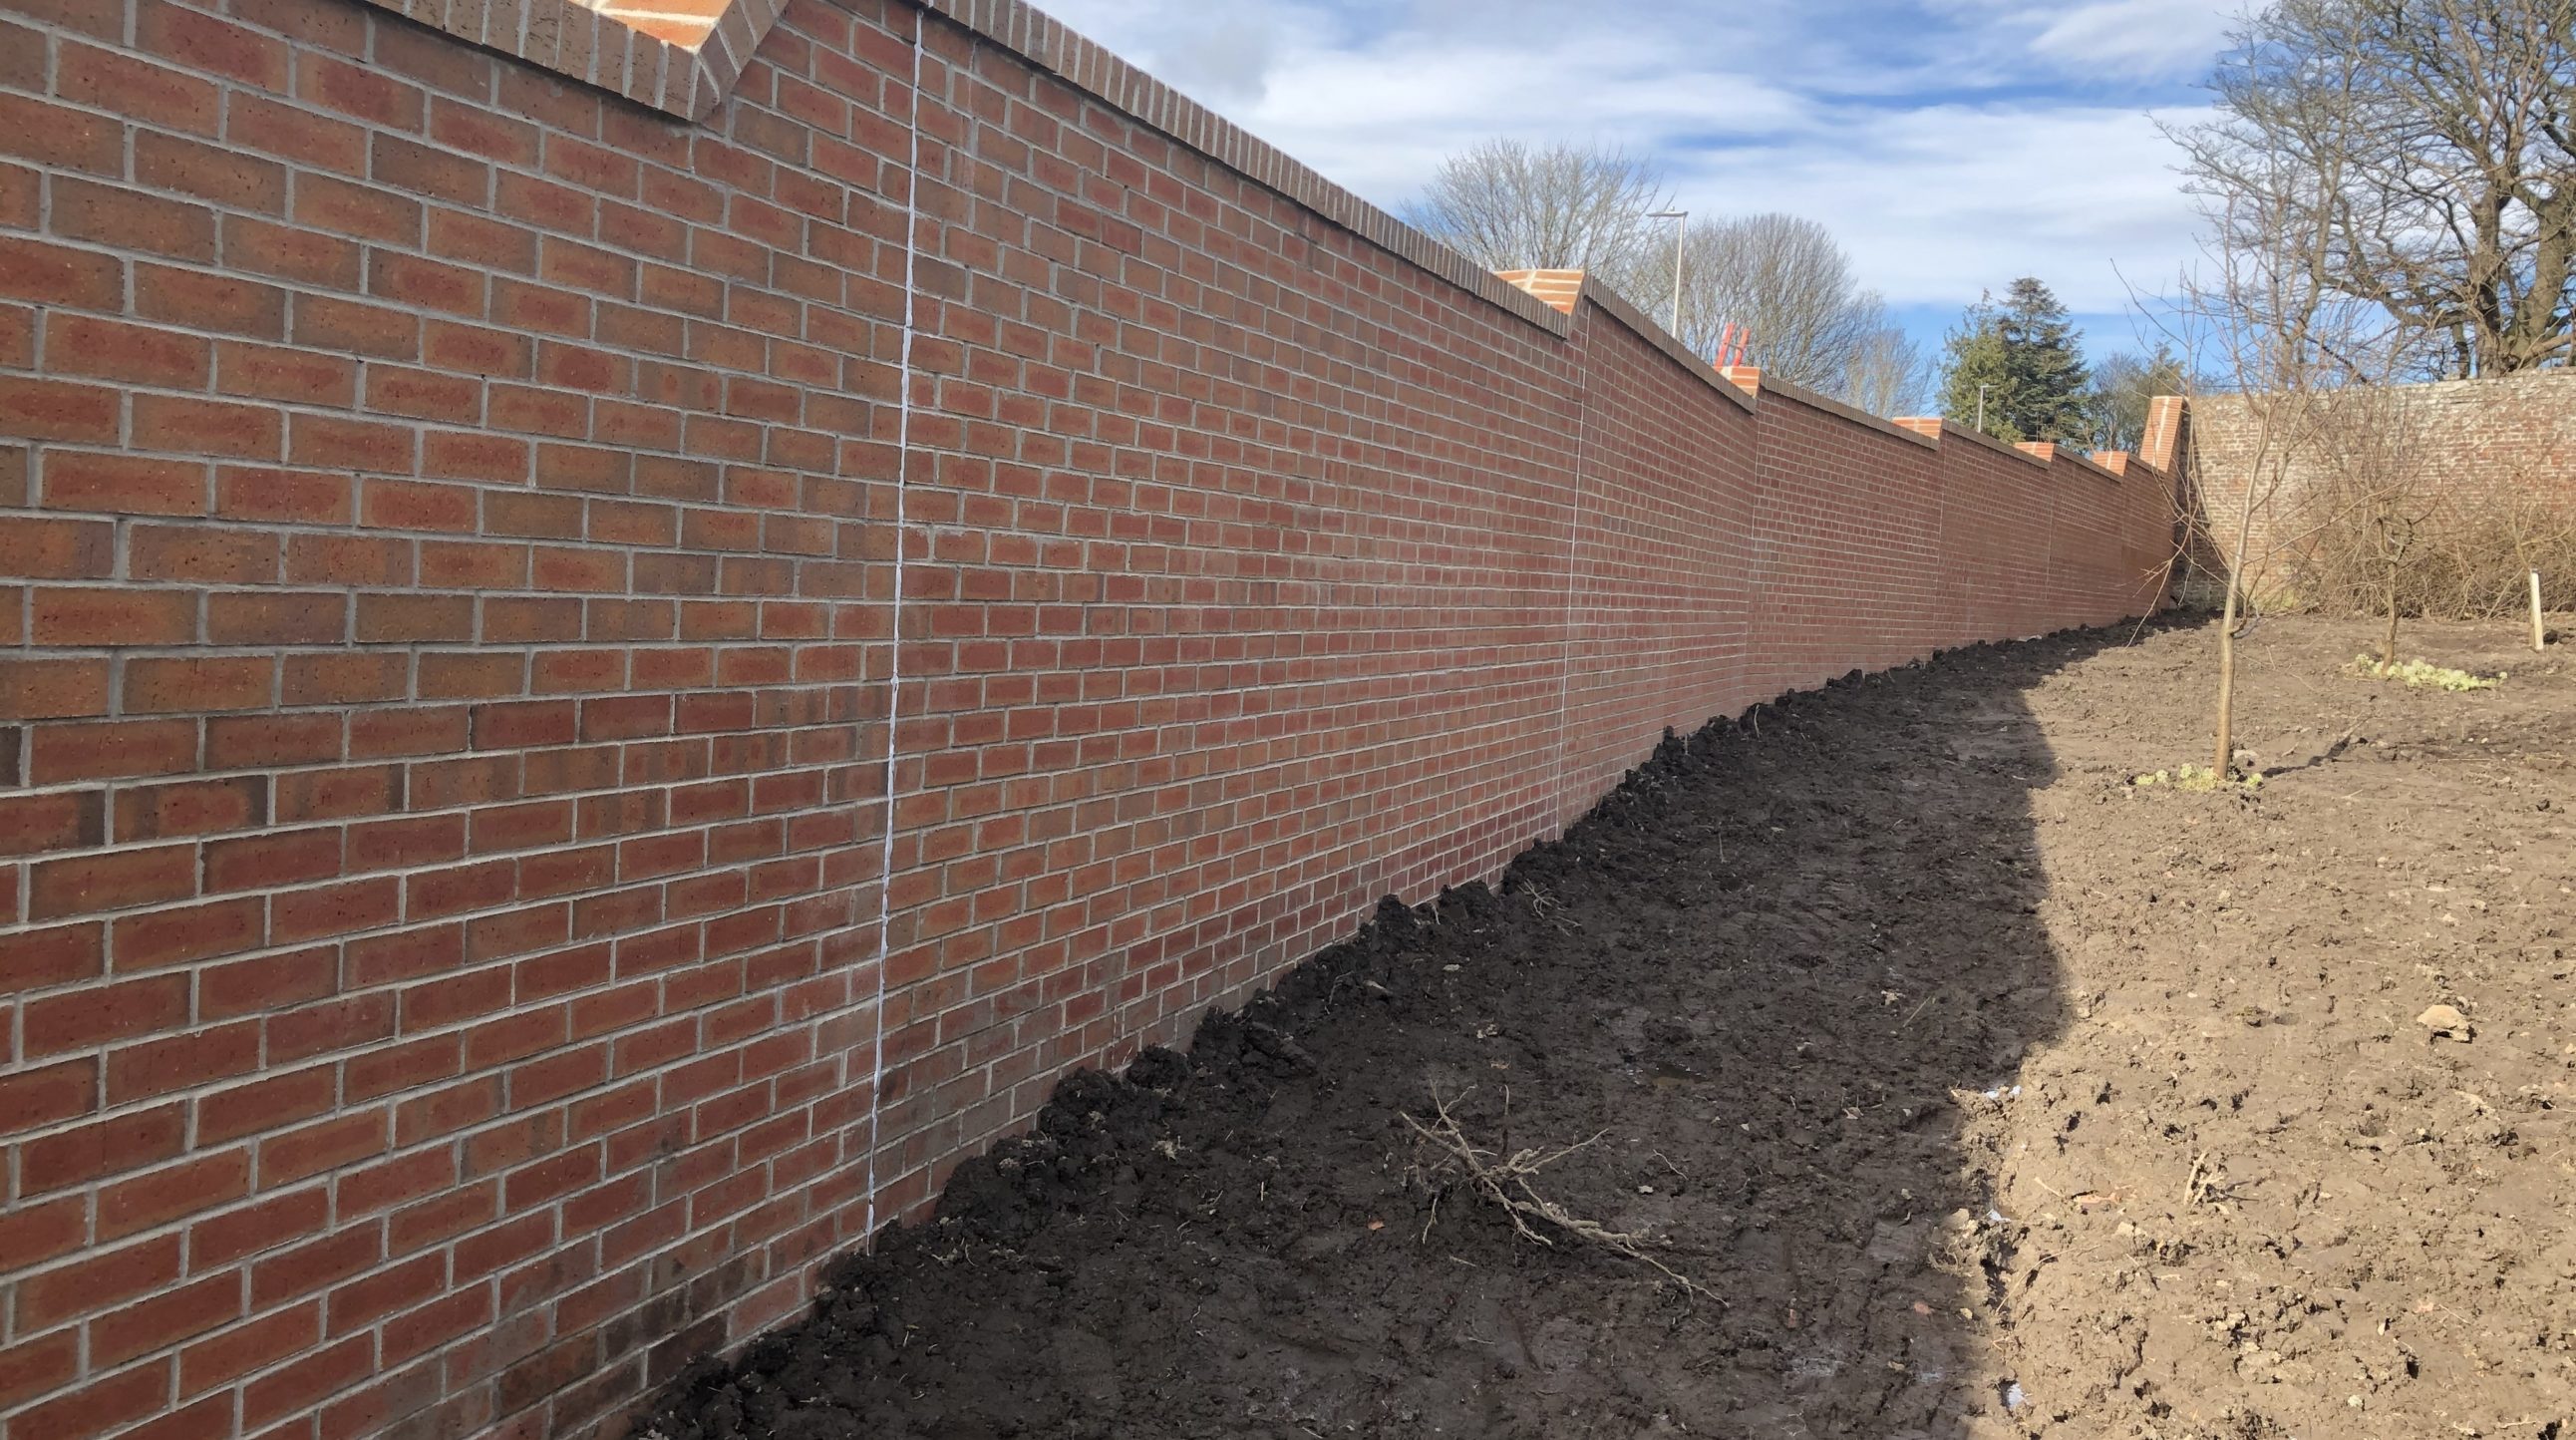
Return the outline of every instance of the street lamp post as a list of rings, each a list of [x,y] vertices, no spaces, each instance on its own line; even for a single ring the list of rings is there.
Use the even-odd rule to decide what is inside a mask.
[[[1670,220],[1675,222],[1674,241],[1675,256],[1674,283],[1670,329],[1676,339],[1681,338],[1681,313],[1684,275],[1685,227],[1690,211],[1684,210],[1669,210],[1662,212],[1653,212],[1646,218],[1658,220]]]
[[[1987,397],[1991,386],[1988,384],[1980,384],[1979,389],[1977,428],[1980,433],[1985,432],[1986,424]]]

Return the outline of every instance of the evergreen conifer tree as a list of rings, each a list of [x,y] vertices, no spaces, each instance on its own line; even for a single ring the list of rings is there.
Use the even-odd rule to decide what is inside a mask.
[[[2051,441],[2081,446],[2087,442],[2091,409],[2090,378],[2067,311],[2043,282],[2026,276],[2013,282],[2000,306],[1989,296],[1970,309],[1948,339],[1943,405],[1947,418],[1972,428],[1978,424],[1981,386],[1985,432],[2007,442]]]

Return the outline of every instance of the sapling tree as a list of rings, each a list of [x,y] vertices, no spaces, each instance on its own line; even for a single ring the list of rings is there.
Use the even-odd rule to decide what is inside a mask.
[[[2164,323],[2181,354],[2201,357],[2208,370],[2187,372],[2186,396],[2218,391],[2238,432],[2224,449],[2226,472],[2218,473],[2210,444],[2191,444],[2183,494],[2185,544],[2195,561],[2215,568],[2224,587],[2217,641],[2212,768],[2223,778],[2236,770],[2233,705],[2242,619],[2258,601],[2252,580],[2313,536],[2319,516],[2291,516],[2285,500],[2332,430],[2337,410],[2359,412],[2347,395],[2383,379],[2405,354],[2409,336],[2381,311],[2333,291],[2317,256],[2324,241],[2260,193],[2219,196],[2209,217],[2214,234],[2202,265],[2183,278]]]
[[[2303,600],[2378,614],[2384,622],[2377,669],[2384,676],[2397,665],[2400,621],[2407,610],[2426,608],[2407,584],[2408,571],[2437,537],[2443,501],[2422,442],[2421,410],[2401,388],[2352,382],[2321,396],[2313,462],[2303,467],[2288,509],[2302,524],[2307,543],[2296,567]]]

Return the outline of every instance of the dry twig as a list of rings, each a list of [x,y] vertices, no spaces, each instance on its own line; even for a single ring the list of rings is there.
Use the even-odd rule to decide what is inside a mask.
[[[1504,1154],[1480,1148],[1468,1139],[1451,1112],[1450,1103],[1433,1090],[1436,1121],[1428,1125],[1408,1114],[1403,1117],[1422,1140],[1443,1154],[1446,1162],[1437,1169],[1457,1171],[1472,1192],[1500,1208],[1523,1238],[1552,1249],[1554,1242],[1540,1226],[1585,1240],[1650,1266],[1695,1297],[1710,1293],[1647,1251],[1643,1235],[1615,1230],[1575,1215],[1534,1188],[1532,1178],[1549,1166],[1596,1143],[1607,1131],[1558,1149],[1528,1148]]]

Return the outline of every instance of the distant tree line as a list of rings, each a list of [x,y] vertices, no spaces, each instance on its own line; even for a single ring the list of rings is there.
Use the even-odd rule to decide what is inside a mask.
[[[1785,214],[1692,217],[1685,227],[1654,217],[1677,206],[1660,166],[1615,147],[1492,140],[1449,158],[1405,215],[1410,222],[1487,269],[1566,268],[1593,274],[1657,321],[1669,323],[1675,306],[1676,239],[1680,249],[1679,339],[1696,353],[1715,360],[1730,326],[1748,343],[1747,360],[1772,376],[1883,415],[1911,412],[1927,402],[1933,376],[1927,358],[1892,320],[1883,296],[1859,283],[1848,255],[1824,226]]]
[[[1810,219],[1775,213],[1693,217],[1685,227],[1657,217],[1675,209],[1675,197],[1658,165],[1615,147],[1491,140],[1449,158],[1406,214],[1412,223],[1487,269],[1577,268],[1600,279],[1658,322],[1672,323],[1677,268],[1680,287],[1678,338],[1697,354],[1715,359],[1731,327],[1767,376],[1820,392],[1884,417],[1938,408],[1948,417],[2010,441],[2051,440],[2089,449],[2135,449],[2150,398],[2178,387],[2181,367],[2169,355],[2119,356],[2089,368],[2064,310],[2044,283],[2026,278],[1969,311],[1941,357],[1930,356],[1894,323],[1884,296],[1862,284],[1847,253],[1826,227]]]

